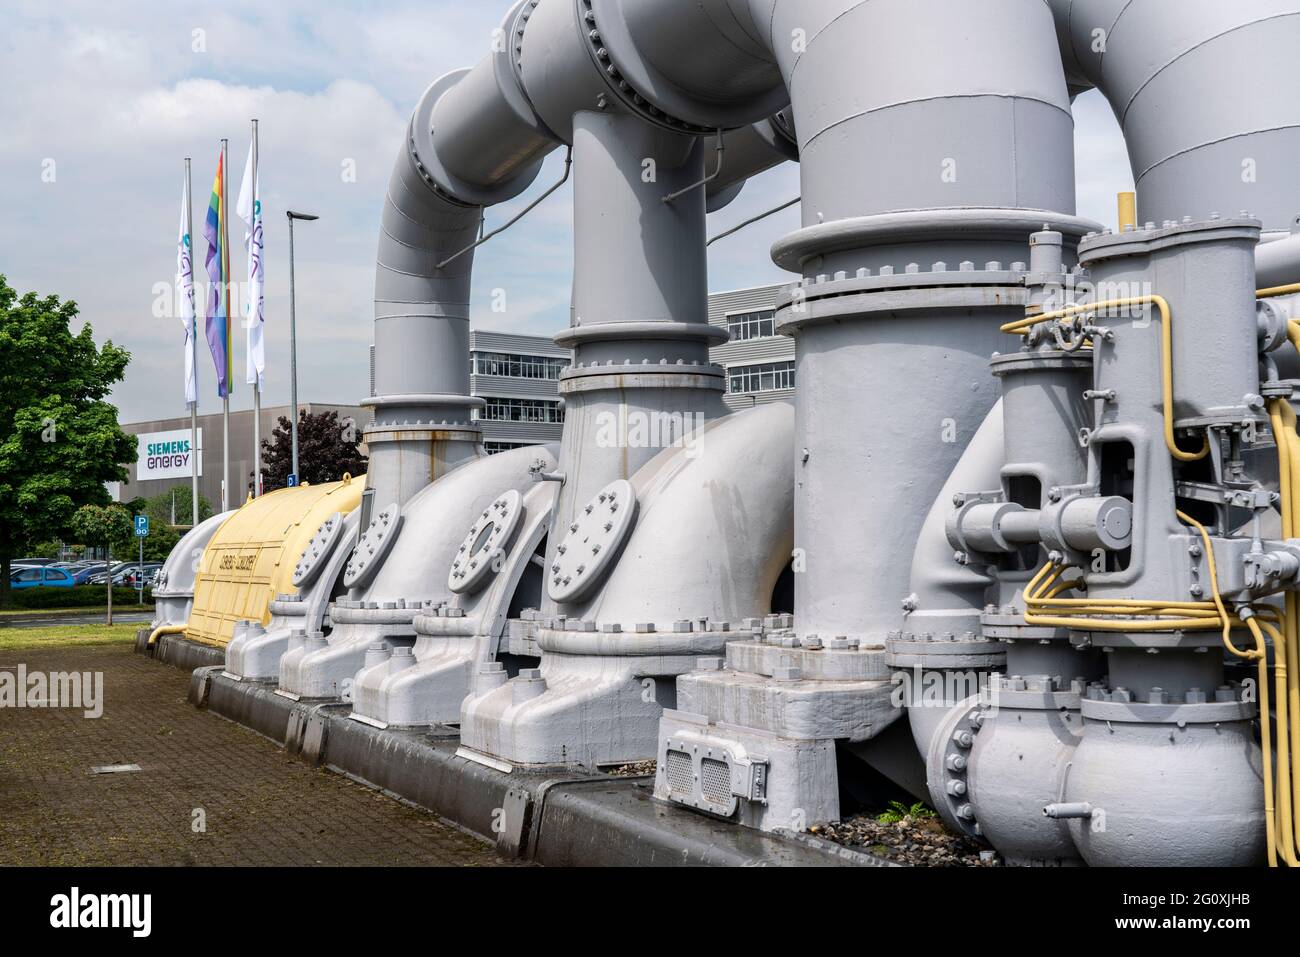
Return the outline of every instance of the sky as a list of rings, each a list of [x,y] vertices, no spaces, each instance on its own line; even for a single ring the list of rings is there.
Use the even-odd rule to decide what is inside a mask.
[[[184,415],[183,331],[171,298],[184,159],[192,156],[196,281],[204,276],[202,226],[222,136],[229,139],[228,201],[234,206],[248,148],[250,118],[259,119],[259,174],[265,222],[266,405],[288,404],[288,280],[286,208],[317,213],[320,221],[295,225],[299,401],[353,403],[368,393],[374,258],[382,199],[406,122],[422,91],[439,75],[482,59],[508,4],[503,0],[397,0],[362,4],[327,0],[188,2],[141,0],[106,5],[99,0],[6,0],[0,8],[0,271],[15,289],[75,299],[99,342],[109,339],[133,353],[127,376],[112,394],[123,422]],[[549,336],[567,325],[572,261],[571,185],[566,184],[523,220],[476,252],[470,321],[477,327]],[[1122,139],[1107,103],[1091,91],[1075,101],[1078,214],[1113,224],[1116,192],[1133,188]],[[709,248],[710,289],[718,291],[789,279],[769,258],[770,243],[799,226],[797,206],[774,215]],[[754,178],[731,205],[709,217],[710,236],[799,194],[798,169],[788,163]],[[488,229],[505,221],[560,176],[562,152],[554,152],[527,193],[487,213]],[[200,328],[200,413],[220,411],[212,365]],[[244,383],[244,330],[237,328],[233,409],[251,408],[251,391]],[[243,224],[231,214],[231,270],[244,278]],[[508,290],[506,311],[491,311],[493,288]]]

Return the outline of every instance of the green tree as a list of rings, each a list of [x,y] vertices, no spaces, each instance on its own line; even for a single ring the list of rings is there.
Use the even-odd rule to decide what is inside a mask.
[[[111,569],[113,543],[121,541],[132,532],[133,524],[130,512],[119,504],[101,505],[83,505],[72,516],[71,527],[73,532],[81,542],[89,545],[104,546],[107,551],[105,563],[107,568]],[[107,607],[106,624],[112,624],[112,582],[110,577],[106,586],[107,596]]]
[[[150,497],[133,500],[128,506],[132,515],[144,514],[149,517],[149,534],[144,540],[144,561],[164,561],[184,533],[188,530],[191,513],[191,487],[187,482]],[[113,542],[111,547],[125,560],[129,561],[139,556],[139,543],[136,539],[132,525],[125,536]],[[213,514],[212,504],[200,494],[199,503],[200,522]],[[177,524],[173,525],[173,495],[175,499],[175,517]]]
[[[346,472],[356,478],[366,472],[368,458],[360,452],[356,424],[350,420],[340,420],[335,410],[312,414],[299,409],[299,481],[315,484],[340,480]],[[270,438],[263,440],[263,483],[266,491],[285,487],[292,467],[292,446],[291,425],[288,417],[280,416]]]
[[[0,607],[8,606],[11,560],[33,544],[64,536],[79,506],[108,504],[109,496],[105,483],[127,479],[126,466],[136,461],[136,442],[120,429],[115,407],[105,400],[114,384],[122,380],[130,355],[109,341],[97,348],[89,323],[74,334],[70,325],[79,312],[75,303],[29,292],[20,298],[0,274]]]

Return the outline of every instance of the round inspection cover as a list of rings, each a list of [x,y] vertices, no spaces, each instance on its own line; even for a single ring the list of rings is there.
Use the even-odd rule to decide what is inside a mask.
[[[501,563],[496,560],[498,552],[503,554],[523,516],[522,497],[517,489],[509,489],[493,501],[481,514],[470,529],[459,548],[449,572],[448,589],[455,594],[473,593],[481,589],[499,569]]]
[[[568,534],[559,544],[548,572],[548,592],[553,601],[566,602],[578,599],[600,580],[608,569],[611,559],[625,540],[633,524],[637,503],[634,490],[627,480],[619,479],[606,486],[580,510],[576,519],[568,526]]]
[[[395,503],[385,508],[374,518],[361,536],[346,566],[343,582],[347,588],[363,587],[372,577],[390,548],[400,529],[402,518],[399,506]]]
[[[336,512],[325,520],[305,548],[297,563],[292,580],[293,585],[300,588],[310,585],[318,576],[338,542],[344,526],[344,519],[342,513]]]

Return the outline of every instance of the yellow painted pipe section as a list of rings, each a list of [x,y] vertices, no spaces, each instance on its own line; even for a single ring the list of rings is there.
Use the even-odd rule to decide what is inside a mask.
[[[1255,294],[1257,299],[1267,298],[1300,293],[1300,283],[1273,287],[1269,287],[1261,289],[1257,289]]]
[[[1117,193],[1118,219],[1118,231],[1123,232],[1126,227],[1137,227],[1136,193],[1131,191]]]
[[[188,639],[211,645],[225,645],[231,640],[235,623],[242,620],[270,621],[269,602],[278,594],[297,591],[291,580],[298,560],[314,534],[328,517],[337,512],[346,514],[359,506],[365,484],[364,477],[353,479],[346,475],[343,481],[281,489],[248,501],[220,526],[205,549],[195,583],[193,608],[185,632]]]
[[[146,643],[150,647],[154,646],[159,638],[165,635],[172,634],[183,634],[188,626],[172,624],[160,626],[154,629],[150,634]]]

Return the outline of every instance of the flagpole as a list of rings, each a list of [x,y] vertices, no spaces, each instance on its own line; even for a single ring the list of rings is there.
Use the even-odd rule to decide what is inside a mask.
[[[223,138],[221,142],[221,154],[220,161],[222,170],[220,204],[221,215],[219,224],[220,232],[222,280],[222,309],[225,321],[226,386],[223,397],[222,504],[223,511],[229,509],[231,500],[229,439],[230,435],[230,410],[229,396],[232,385],[231,379],[232,365],[230,358],[230,349],[233,343],[230,333],[230,314],[229,301],[230,287],[228,267],[228,232],[226,222],[228,214],[226,181],[229,174],[227,158],[228,140]]]
[[[189,403],[191,424],[192,525],[196,527],[199,523],[198,458],[201,453],[198,447],[197,428],[197,377],[198,363],[197,340],[197,312],[194,307],[193,289],[192,285],[189,293],[192,330],[190,335],[191,355],[195,377],[196,400]],[[193,260],[193,235],[191,175],[191,158],[185,158],[186,234],[189,238],[192,264]]]
[[[262,489],[261,458],[260,451],[260,417],[261,413],[260,396],[260,372],[253,386],[254,419],[253,424],[254,446],[254,473],[253,496],[260,496]],[[256,242],[256,231],[259,212],[257,208],[261,197],[258,188],[258,120],[253,118],[251,135],[252,171],[253,220],[250,228],[253,235],[252,242]],[[255,312],[258,304],[254,303],[248,319],[250,323],[257,320]],[[252,277],[250,276],[250,294],[252,289]]]

